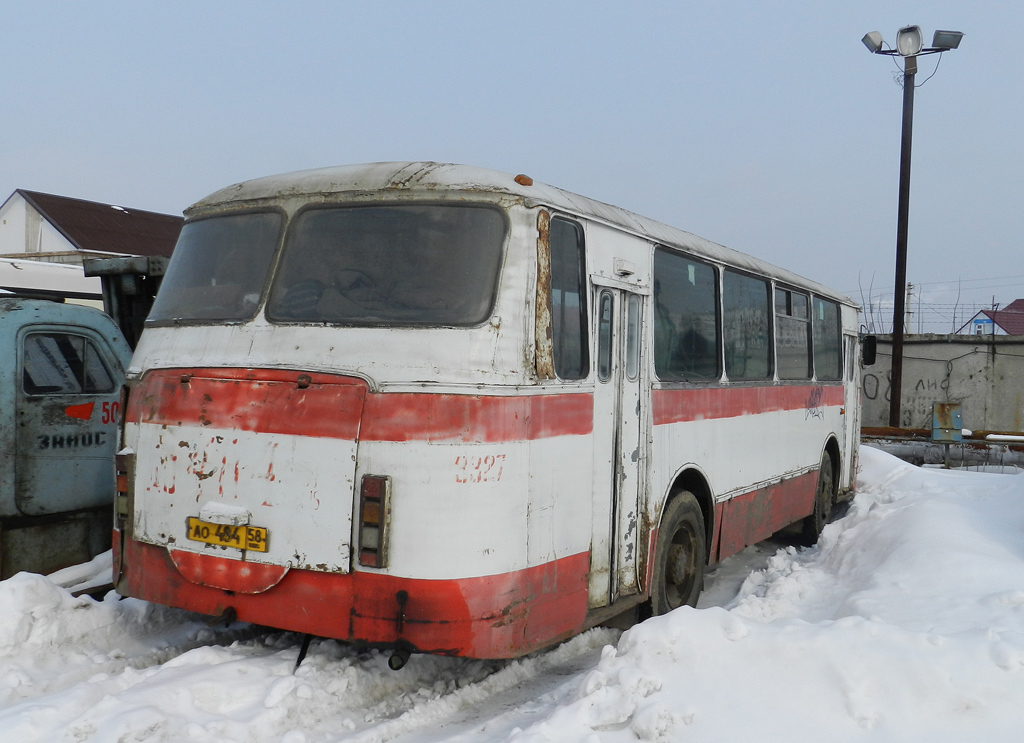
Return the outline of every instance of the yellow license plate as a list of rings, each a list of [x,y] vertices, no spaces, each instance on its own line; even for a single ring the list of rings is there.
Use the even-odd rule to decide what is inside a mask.
[[[187,537],[191,540],[219,546],[233,547],[238,549],[262,552],[266,552],[268,548],[269,533],[267,528],[244,525],[236,526],[207,522],[195,517],[187,517]]]

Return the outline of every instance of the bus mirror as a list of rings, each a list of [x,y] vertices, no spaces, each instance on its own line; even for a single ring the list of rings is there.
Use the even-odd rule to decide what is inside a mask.
[[[876,361],[877,343],[877,336],[873,335],[868,335],[863,337],[862,342],[862,366],[867,367],[874,365]]]

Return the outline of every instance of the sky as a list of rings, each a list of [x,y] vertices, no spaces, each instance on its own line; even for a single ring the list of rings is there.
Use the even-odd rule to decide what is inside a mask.
[[[920,24],[927,44],[936,28],[964,31],[959,50],[922,58],[915,98],[908,279],[914,285],[912,331],[949,332],[957,310],[1024,297],[1024,263],[1019,260],[1024,220],[1024,42],[1024,4],[1008,2],[793,0],[787,3],[455,2],[131,3],[9,3],[0,26],[0,99],[4,116],[0,154],[0,199],[21,188],[175,214],[216,189],[249,178],[328,165],[397,160],[430,160],[470,164],[518,174],[626,208],[796,271],[879,308],[892,302],[902,101],[893,58],[870,54],[859,39],[877,29],[891,46],[901,26]]]

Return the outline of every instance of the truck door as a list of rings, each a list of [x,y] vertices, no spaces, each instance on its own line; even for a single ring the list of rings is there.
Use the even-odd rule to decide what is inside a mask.
[[[16,408],[15,502],[19,511],[25,516],[41,516],[112,504],[115,487],[112,462],[117,449],[121,388],[124,382],[124,370],[121,360],[102,335],[87,328],[52,325],[30,325],[19,330],[17,342]]]

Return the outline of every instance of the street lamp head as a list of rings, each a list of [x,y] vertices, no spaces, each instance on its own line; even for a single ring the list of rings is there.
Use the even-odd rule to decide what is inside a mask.
[[[898,53],[904,57],[909,57],[914,56],[921,52],[923,45],[923,40],[921,30],[919,26],[914,25],[901,28],[898,32],[896,45]]]
[[[877,30],[866,34],[862,39],[862,43],[873,53],[877,53],[881,50],[883,42],[882,35]]]
[[[957,49],[964,34],[958,31],[936,30],[933,36],[932,47],[937,49],[946,50],[950,50]]]

